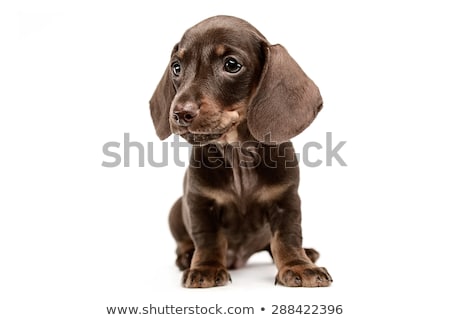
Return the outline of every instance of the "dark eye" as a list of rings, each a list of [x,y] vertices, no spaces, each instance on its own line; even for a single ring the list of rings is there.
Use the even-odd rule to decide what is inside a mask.
[[[242,66],[236,59],[232,58],[227,58],[224,65],[224,70],[227,72],[232,73],[236,73],[240,71],[242,67]]]
[[[174,62],[174,64],[173,62],[171,66],[172,68],[172,72],[175,76],[179,76],[181,72],[181,66],[179,62]]]

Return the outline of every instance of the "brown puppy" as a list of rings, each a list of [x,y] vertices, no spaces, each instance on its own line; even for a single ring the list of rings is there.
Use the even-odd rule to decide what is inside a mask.
[[[262,250],[270,251],[278,270],[275,281],[286,286],[306,287],[329,286],[333,280],[325,268],[317,267],[314,263],[319,256],[315,250],[302,248],[300,199],[297,192],[299,181],[298,163],[290,139],[308,127],[322,107],[322,100],[318,89],[282,46],[269,44],[263,35],[247,22],[237,18],[226,16],[216,16],[203,21],[186,31],[180,42],[173,49],[170,62],[150,102],[151,115],[159,138],[165,139],[172,133],[180,135],[193,145],[191,160],[184,180],[184,195],[172,207],[169,220],[171,231],[177,243],[177,266],[184,271],[182,284],[186,287],[209,287],[225,285],[230,279],[227,269],[242,267],[251,255]]]

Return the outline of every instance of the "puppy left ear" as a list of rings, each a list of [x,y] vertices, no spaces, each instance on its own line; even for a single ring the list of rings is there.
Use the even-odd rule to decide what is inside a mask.
[[[166,69],[164,74],[157,87],[150,101],[150,109],[151,115],[156,132],[159,138],[163,140],[170,136],[171,134],[169,122],[169,116],[170,108],[173,98],[175,97],[176,91],[172,82],[170,74],[170,64]]]
[[[287,141],[300,133],[310,125],[322,107],[322,99],[318,88],[314,83],[303,71],[282,45],[274,45],[265,47],[265,63],[259,84],[247,111],[248,125],[251,134],[259,141],[272,144],[277,144]]]

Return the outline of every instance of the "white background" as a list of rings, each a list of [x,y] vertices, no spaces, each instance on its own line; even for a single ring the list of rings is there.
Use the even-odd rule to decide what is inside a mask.
[[[105,306],[192,305],[254,306],[258,316],[294,318],[298,316],[271,315],[272,304],[343,304],[343,316],[317,316],[313,319],[347,319],[414,318],[448,319],[449,222],[449,87],[450,63],[448,7],[441,1],[169,1],[72,1],[1,2],[1,14],[0,197],[0,319],[110,319]],[[321,89],[325,104],[314,124],[293,141],[299,150],[308,140],[325,144],[325,132],[332,132],[334,143],[348,141],[340,153],[349,166],[301,167],[304,231],[305,245],[317,248],[322,254],[319,264],[327,267],[335,280],[331,288],[315,289],[274,287],[273,282],[276,271],[266,255],[258,255],[242,270],[232,271],[233,284],[208,290],[181,289],[179,272],[174,265],[174,244],[167,226],[168,209],[180,194],[183,170],[172,163],[165,168],[138,167],[137,150],[132,150],[131,167],[104,168],[101,161],[112,161],[103,154],[102,147],[108,140],[123,143],[124,132],[142,144],[153,141],[153,151],[160,155],[162,143],[157,139],[149,116],[148,102],[167,64],[172,47],[188,27],[216,13],[243,17],[259,29],[272,43],[282,43]],[[310,155],[324,160],[323,150]],[[120,316],[131,320],[140,316]]]

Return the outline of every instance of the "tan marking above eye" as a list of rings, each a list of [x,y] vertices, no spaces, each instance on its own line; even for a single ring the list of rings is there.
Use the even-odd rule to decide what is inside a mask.
[[[177,55],[179,59],[183,59],[186,52],[187,51],[183,48],[184,49],[180,49],[177,53]]]
[[[215,54],[218,56],[223,56],[226,50],[225,46],[221,44],[215,46]]]

